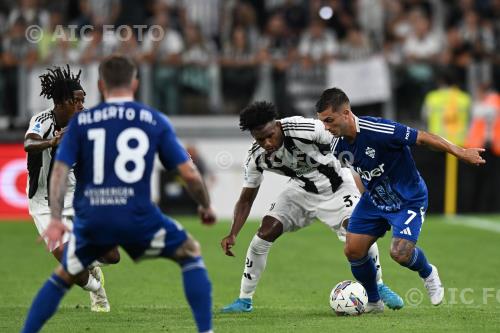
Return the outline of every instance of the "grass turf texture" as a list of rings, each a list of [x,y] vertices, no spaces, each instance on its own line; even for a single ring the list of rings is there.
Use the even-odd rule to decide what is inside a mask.
[[[379,242],[385,282],[405,299],[406,307],[399,311],[386,310],[382,315],[365,315],[358,317],[336,317],[328,306],[328,298],[331,288],[339,281],[352,278],[349,267],[342,253],[342,245],[334,234],[319,223],[298,232],[285,235],[271,249],[267,269],[264,273],[254,298],[254,312],[247,314],[219,314],[218,309],[238,297],[241,275],[247,246],[258,225],[254,223],[248,223],[237,240],[236,258],[225,257],[220,249],[219,242],[230,226],[225,222],[211,228],[202,227],[194,218],[178,218],[184,225],[202,244],[205,259],[213,285],[214,307],[215,312],[214,325],[216,332],[321,332],[363,330],[371,331],[443,332],[497,331],[500,327],[500,262],[499,251],[500,233],[445,223],[445,219],[431,216],[426,219],[419,245],[425,250],[428,258],[437,265],[446,290],[447,303],[437,307],[431,306],[422,283],[417,274],[399,266],[391,260],[388,253],[390,237],[383,238]],[[64,299],[58,312],[45,327],[44,332],[195,332],[195,326],[183,294],[179,270],[176,265],[165,260],[149,260],[136,265],[122,252],[121,264],[104,268],[107,292],[111,303],[111,313],[90,313],[89,308],[89,295],[75,286]],[[0,332],[18,332],[34,295],[55,267],[55,260],[44,250],[43,245],[35,242],[37,235],[34,225],[30,223],[0,223],[0,277]],[[418,300],[419,293],[404,297],[413,288],[417,288],[423,297],[422,303],[412,307],[409,302]],[[488,220],[500,224],[500,216],[487,216]],[[488,297],[484,305],[485,292]]]

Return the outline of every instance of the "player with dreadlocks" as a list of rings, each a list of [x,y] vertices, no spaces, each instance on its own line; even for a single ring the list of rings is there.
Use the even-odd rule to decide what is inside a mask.
[[[54,106],[33,116],[24,139],[24,148],[27,153],[28,180],[27,193],[29,200],[29,212],[33,219],[39,233],[43,237],[50,220],[50,211],[48,197],[49,190],[48,186],[55,152],[69,121],[75,112],[83,111],[84,106],[85,92],[80,83],[81,70],[76,75],[71,72],[69,65],[64,68],[56,67],[48,70],[48,72],[40,76],[42,90],[40,96],[53,100]],[[76,283],[84,289],[90,292],[91,304],[91,310],[97,312],[109,312],[110,308],[104,287],[104,281],[101,269],[96,266],[91,269],[82,273]],[[74,213],[72,205],[75,186],[75,178],[71,172],[68,188],[68,192],[65,198],[63,218],[65,224],[71,230]],[[62,243],[48,248],[57,260],[61,262],[64,246],[68,241],[69,236],[67,232]],[[119,261],[119,252],[115,249],[102,260],[107,263],[115,263]]]

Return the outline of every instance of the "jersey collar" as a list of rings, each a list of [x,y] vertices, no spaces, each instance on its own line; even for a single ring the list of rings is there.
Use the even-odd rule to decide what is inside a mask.
[[[133,97],[129,96],[125,96],[127,97],[111,97],[107,99],[106,100],[107,103],[122,103],[129,102],[133,101]]]

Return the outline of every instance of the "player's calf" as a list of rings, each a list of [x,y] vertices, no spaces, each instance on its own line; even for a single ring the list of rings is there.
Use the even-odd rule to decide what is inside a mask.
[[[211,292],[212,288],[205,265],[201,256],[201,248],[198,242],[189,234],[187,239],[175,252],[173,258],[181,267],[185,294],[196,322],[199,332],[209,332],[212,328],[212,303]]]

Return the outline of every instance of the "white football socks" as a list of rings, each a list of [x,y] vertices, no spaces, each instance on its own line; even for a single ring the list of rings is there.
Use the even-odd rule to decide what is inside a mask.
[[[380,262],[379,252],[377,243],[376,242],[369,248],[368,255],[371,258],[375,264],[377,271],[376,277],[377,283],[377,284],[381,284],[383,283],[382,278],[382,270]]]
[[[255,235],[252,240],[247,251],[245,266],[243,276],[241,281],[240,298],[252,298],[261,275],[265,268],[269,251],[273,243],[264,240]]]
[[[97,279],[93,277],[93,275],[89,273],[89,278],[87,284],[81,288],[87,291],[94,292],[98,291],[101,287],[101,283]]]

